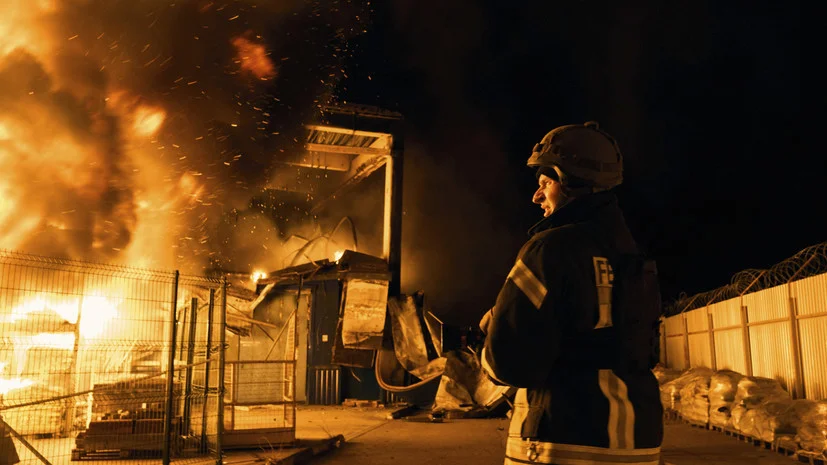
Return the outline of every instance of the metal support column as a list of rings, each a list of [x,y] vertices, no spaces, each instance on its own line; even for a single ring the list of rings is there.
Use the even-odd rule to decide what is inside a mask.
[[[191,298],[191,308],[189,322],[189,329],[187,341],[187,347],[186,362],[187,366],[185,374],[184,402],[183,419],[183,430],[185,434],[190,434],[191,420],[192,384],[195,343],[198,300],[197,298]]]
[[[215,289],[210,289],[207,320],[205,358],[204,387],[204,396],[202,410],[202,414],[201,443],[204,450],[206,450],[208,445],[207,424],[207,419],[210,387],[210,377],[211,363],[210,361],[212,349],[211,347],[212,341],[213,314],[215,306]]]
[[[388,261],[391,278],[389,285],[389,295],[394,296],[400,294],[401,262],[402,199],[403,179],[403,154],[401,137],[394,139],[390,156],[386,157],[385,172],[384,230],[383,245],[383,257]]]
[[[711,367],[713,370],[717,370],[717,364],[714,333],[713,319],[712,315],[709,311],[709,308],[707,307],[708,328],[709,340],[709,344],[711,355]]]
[[[741,324],[745,358],[746,376],[753,376],[753,368],[751,354],[751,349],[749,331],[748,311],[747,306],[741,305]]]
[[[801,355],[799,327],[796,308],[796,302],[791,293],[791,284],[786,284],[788,291],[788,308],[790,323],[790,338],[791,352],[793,359],[794,377],[795,375],[794,385],[792,388],[794,399],[800,399],[805,398],[805,392],[803,376],[803,369]]]
[[[686,314],[682,313],[681,317],[683,324],[684,353],[685,368],[687,369],[691,368],[690,350],[688,324]]]
[[[218,363],[218,410],[216,446],[217,452],[217,456],[216,465],[223,465],[223,449],[224,415],[225,375],[225,365],[226,361],[225,357],[226,349],[226,325],[227,293],[228,287],[226,275],[222,280],[221,291],[221,301],[219,311],[219,323],[218,328],[219,332]]]
[[[163,433],[164,431],[162,455],[162,463],[165,465],[170,465],[170,444],[172,428],[173,401],[174,387],[175,350],[176,344],[177,322],[177,307],[179,276],[179,272],[177,269],[174,274],[170,313],[169,346],[167,372],[167,382],[165,412]]]

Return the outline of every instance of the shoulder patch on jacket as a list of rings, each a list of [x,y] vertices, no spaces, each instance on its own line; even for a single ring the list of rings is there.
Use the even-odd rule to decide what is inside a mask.
[[[614,278],[613,270],[607,258],[603,257],[593,257],[593,261],[595,276],[595,282],[599,308],[599,319],[594,329],[605,328],[613,326],[612,317],[612,289]]]

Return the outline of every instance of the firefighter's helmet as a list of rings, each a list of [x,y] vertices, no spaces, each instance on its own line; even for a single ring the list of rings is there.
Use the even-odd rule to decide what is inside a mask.
[[[596,122],[591,121],[581,124],[560,126],[547,133],[541,141],[535,145],[527,164],[531,168],[552,168],[560,175],[562,184],[583,184],[597,191],[609,189],[622,183],[622,156],[616,141],[607,133],[601,130]]]

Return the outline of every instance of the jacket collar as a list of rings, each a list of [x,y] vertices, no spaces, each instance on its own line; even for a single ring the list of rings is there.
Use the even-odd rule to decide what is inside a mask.
[[[594,217],[595,213],[607,207],[617,207],[617,198],[615,194],[609,191],[604,191],[575,198],[558,209],[549,216],[543,219],[530,228],[528,234],[532,236],[540,232],[550,229],[570,224],[579,223]]]

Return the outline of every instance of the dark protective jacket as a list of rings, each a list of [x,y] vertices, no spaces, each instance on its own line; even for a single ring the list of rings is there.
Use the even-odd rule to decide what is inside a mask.
[[[612,192],[602,192],[574,199],[534,226],[492,308],[481,324],[487,335],[482,355],[483,368],[496,382],[518,387],[508,438],[505,463],[540,463],[564,465],[658,464],[663,433],[661,405],[657,380],[649,369],[629,369],[618,346],[596,337],[612,329],[612,288],[624,276],[614,276],[610,257],[640,253]]]

